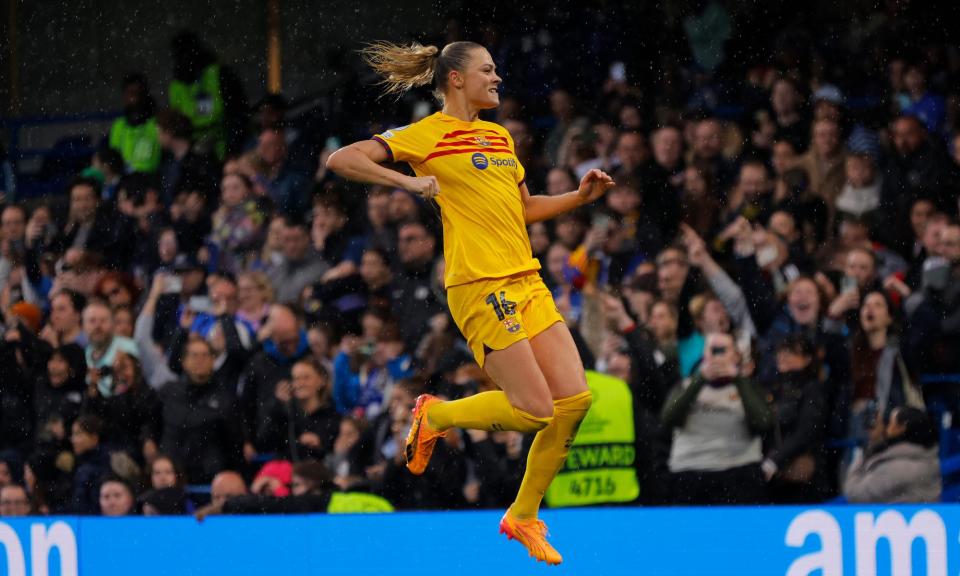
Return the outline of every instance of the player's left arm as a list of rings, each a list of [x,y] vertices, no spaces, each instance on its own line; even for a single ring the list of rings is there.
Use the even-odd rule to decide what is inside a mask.
[[[560,214],[590,203],[599,198],[615,184],[611,177],[600,169],[592,169],[583,176],[577,190],[555,196],[531,196],[525,182],[520,187],[524,209],[525,224],[529,224],[553,218]]]

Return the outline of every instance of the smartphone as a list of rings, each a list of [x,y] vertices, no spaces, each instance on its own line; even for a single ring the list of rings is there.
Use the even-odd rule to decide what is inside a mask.
[[[626,70],[624,62],[620,61],[614,61],[610,66],[609,71],[609,75],[611,79],[618,82],[622,82],[626,81]]]
[[[192,296],[188,301],[188,308],[194,312],[199,313],[211,314],[213,311],[212,303],[209,297],[205,296]]]
[[[841,292],[843,293],[854,292],[858,290],[858,283],[856,279],[850,276],[844,275],[841,280]]]
[[[182,278],[176,275],[167,277],[164,283],[164,294],[179,294],[182,290]]]
[[[611,217],[609,215],[602,213],[598,213],[593,216],[592,223],[592,227],[605,232],[609,229],[610,221]]]

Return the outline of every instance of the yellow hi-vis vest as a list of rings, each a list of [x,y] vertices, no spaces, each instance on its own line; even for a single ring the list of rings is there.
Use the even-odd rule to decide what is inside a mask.
[[[390,502],[382,497],[371,494],[359,492],[332,492],[326,513],[334,514],[379,513],[394,512],[394,509]]]
[[[160,164],[161,152],[159,141],[159,134],[155,118],[151,118],[137,126],[130,125],[125,118],[121,117],[112,124],[109,136],[109,146],[120,152],[129,171],[151,173],[156,171]]]
[[[194,129],[194,139],[201,149],[214,151],[221,161],[225,154],[226,134],[224,120],[225,105],[221,92],[219,64],[210,64],[202,73],[200,78],[192,84],[186,84],[178,80],[171,81],[169,88],[169,105],[190,119]]]
[[[592,405],[580,427],[564,465],[545,493],[546,504],[551,507],[563,507],[632,502],[638,498],[640,489],[635,467],[635,434],[632,393],[625,382],[617,378],[588,370],[585,377],[593,395]]]

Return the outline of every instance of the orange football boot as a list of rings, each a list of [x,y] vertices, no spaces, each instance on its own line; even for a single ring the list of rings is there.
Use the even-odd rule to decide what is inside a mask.
[[[545,523],[541,520],[534,518],[523,520],[513,517],[508,509],[500,522],[500,534],[506,534],[509,540],[515,539],[527,548],[530,556],[545,562],[549,565],[559,565],[562,561],[562,556],[547,542],[546,537],[548,533]]]
[[[422,394],[417,398],[413,413],[413,421],[406,440],[405,448],[406,466],[413,475],[421,475],[427,467],[437,440],[445,436],[446,432],[436,430],[431,427],[427,418],[427,411],[431,405],[441,402],[439,398],[429,394]]]

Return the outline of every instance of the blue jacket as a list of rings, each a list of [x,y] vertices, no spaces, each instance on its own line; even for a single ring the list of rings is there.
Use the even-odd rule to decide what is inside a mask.
[[[334,379],[333,396],[337,410],[340,414],[346,414],[359,407],[368,412],[368,416],[372,417],[379,413],[388,386],[394,382],[408,377],[413,374],[411,357],[407,353],[387,362],[384,368],[376,368],[368,372],[352,371],[350,355],[340,351],[334,362]]]

